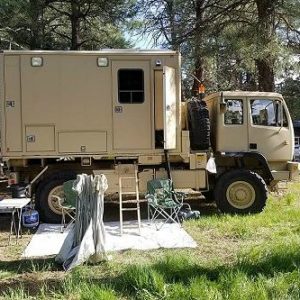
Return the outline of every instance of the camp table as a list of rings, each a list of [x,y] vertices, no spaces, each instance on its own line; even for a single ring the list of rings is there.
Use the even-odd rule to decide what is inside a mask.
[[[8,211],[6,210],[11,210],[11,223],[9,237],[9,243],[10,245],[11,236],[14,229],[16,236],[16,243],[17,243],[20,236],[22,236],[21,225],[22,213],[22,209],[32,200],[29,198],[11,198],[7,199],[4,199],[0,201],[0,212],[1,210]],[[17,212],[18,222],[18,226],[16,223],[15,215]]]

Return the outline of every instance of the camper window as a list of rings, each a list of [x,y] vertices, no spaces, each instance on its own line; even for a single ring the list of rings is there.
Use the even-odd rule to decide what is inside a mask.
[[[122,103],[127,104],[144,103],[144,73],[142,69],[119,69],[118,74],[118,86],[119,102]]]

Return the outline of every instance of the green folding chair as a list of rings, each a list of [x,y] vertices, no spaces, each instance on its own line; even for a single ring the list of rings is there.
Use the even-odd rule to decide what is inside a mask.
[[[54,196],[51,196],[56,198],[61,209],[62,214],[61,227],[61,232],[63,232],[63,229],[69,226],[75,222],[76,203],[77,199],[77,194],[73,189],[73,184],[75,180],[70,180],[63,183],[63,188],[64,196],[62,200],[59,196],[52,195]],[[69,222],[66,221],[68,220]]]
[[[175,192],[173,189],[173,185],[171,180],[167,179],[156,179],[148,182],[147,185],[147,193],[146,197],[148,204],[148,218],[151,223],[155,223],[156,226],[159,230],[165,223],[171,222],[181,224],[178,216],[179,210],[183,207],[184,203],[185,194],[180,192]],[[164,220],[158,228],[156,220],[160,218]]]

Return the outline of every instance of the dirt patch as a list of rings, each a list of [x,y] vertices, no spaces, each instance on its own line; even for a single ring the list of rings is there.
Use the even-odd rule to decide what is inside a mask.
[[[65,278],[66,274],[65,272],[45,272],[43,273],[39,272],[37,273],[27,273],[16,275],[12,278],[0,281],[0,294],[4,294],[10,291],[22,288],[25,292],[32,296],[38,295],[42,289],[47,289],[47,291],[51,290],[52,291],[56,291],[60,289],[62,281]]]

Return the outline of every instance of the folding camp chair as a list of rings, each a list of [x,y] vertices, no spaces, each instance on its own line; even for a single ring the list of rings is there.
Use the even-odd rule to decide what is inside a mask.
[[[148,194],[146,196],[148,203],[148,217],[151,223],[159,218],[163,218],[164,222],[161,224],[159,230],[166,222],[174,222],[180,224],[178,214],[180,210],[184,205],[183,201],[186,194],[180,192],[176,192],[173,190],[172,181],[168,179],[156,179],[148,182],[147,185]]]
[[[77,197],[77,193],[72,189],[73,187],[74,180],[70,180],[63,183],[63,187],[64,197],[62,200],[60,197],[53,195],[54,196],[51,196],[56,198],[61,208],[62,216],[61,225],[61,232],[63,232],[63,229],[75,222],[76,201]],[[67,219],[69,219],[69,221],[67,224]]]

